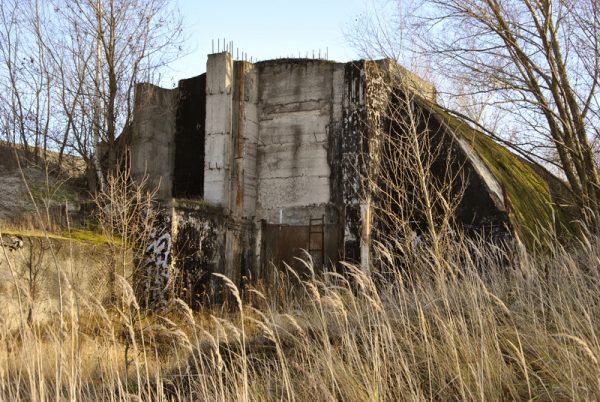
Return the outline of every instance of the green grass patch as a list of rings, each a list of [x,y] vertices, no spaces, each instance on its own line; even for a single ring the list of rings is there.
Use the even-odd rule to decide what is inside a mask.
[[[98,244],[106,243],[110,243],[118,245],[122,244],[122,239],[115,237],[111,237],[98,232],[76,229],[69,232],[63,232],[64,236],[70,239],[91,243]]]

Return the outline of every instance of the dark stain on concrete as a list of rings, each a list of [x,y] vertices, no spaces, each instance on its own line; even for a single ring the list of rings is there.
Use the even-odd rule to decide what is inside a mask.
[[[299,157],[300,149],[302,145],[302,137],[303,131],[302,126],[297,124],[293,124],[290,128],[292,136],[292,152],[293,150],[292,156],[293,160],[292,167],[292,175],[295,177],[304,173],[299,170]]]
[[[363,99],[365,82],[363,73],[365,61],[356,62],[346,63],[344,74],[344,100],[341,146],[341,190],[342,216],[341,221],[345,224],[344,231],[343,258],[347,261],[356,263],[360,262],[360,234],[361,230],[360,215],[360,206],[362,186],[361,175],[364,171],[363,162],[363,155],[367,133],[366,121],[367,117]]]

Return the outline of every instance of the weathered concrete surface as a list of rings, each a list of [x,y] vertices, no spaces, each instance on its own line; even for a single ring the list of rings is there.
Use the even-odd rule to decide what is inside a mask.
[[[131,143],[131,173],[134,179],[140,181],[146,174],[148,179],[147,184],[149,189],[158,188],[157,199],[164,203],[171,203],[174,168],[174,156],[175,152],[174,145],[177,90],[169,90],[145,83],[136,85],[135,104],[135,118],[133,124],[133,133]]]
[[[243,180],[238,182],[242,189],[243,195],[242,200],[243,204],[241,215],[245,218],[252,219],[256,214],[257,195],[258,183],[258,170],[257,159],[259,135],[258,104],[258,74],[256,66],[246,62],[239,62],[240,77],[244,77],[239,86],[238,103],[241,110],[238,114],[238,126],[242,127],[242,133],[238,132],[237,137],[243,140],[242,144],[238,143],[238,147],[241,145],[241,154],[237,155],[241,158],[240,175]]]
[[[217,291],[216,278],[213,273],[223,273],[225,255],[224,250],[226,224],[222,211],[201,201],[183,200],[174,200],[172,213],[173,219],[174,244],[173,248],[175,269],[176,275],[175,288],[177,295],[192,306],[196,306],[202,302],[210,302],[215,300]]]
[[[88,306],[94,306],[96,302],[108,301],[115,288],[111,287],[110,265],[114,263],[114,257],[109,246],[101,243],[96,244],[68,239],[47,238],[43,236],[23,236],[23,248],[15,251],[5,250],[0,245],[0,302],[2,306],[0,317],[0,326],[8,330],[14,330],[27,321],[33,324],[45,324],[58,316],[62,307],[78,305],[84,310]],[[128,279],[132,278],[131,262],[129,259],[125,267],[119,267],[118,274]]]
[[[229,178],[231,166],[232,103],[233,97],[233,62],[230,54],[226,52],[209,55],[207,62],[206,85],[206,116],[204,182],[205,189],[203,198],[208,202],[225,208],[229,208]]]
[[[384,74],[392,74],[390,62],[356,62],[343,64],[320,60],[289,59],[268,61],[255,64],[233,60],[228,52],[209,55],[205,80],[205,114],[203,138],[203,188],[196,191],[219,218],[208,225],[206,215],[188,205],[173,209],[174,230],[183,240],[174,240],[180,257],[176,261],[187,273],[186,285],[181,285],[188,292],[199,293],[189,275],[204,276],[190,265],[212,266],[205,271],[223,273],[239,285],[243,276],[260,276],[260,270],[272,256],[282,256],[281,251],[274,251],[274,236],[263,233],[266,227],[286,228],[299,243],[292,247],[295,251],[308,246],[304,235],[311,219],[324,217],[326,228],[327,258],[337,261],[339,257],[368,267],[371,224],[371,206],[364,180],[379,145],[377,132],[385,104],[380,98]],[[192,133],[202,126],[188,127],[195,118],[193,106],[186,104],[185,93],[190,92],[191,81],[182,85],[177,133]],[[218,258],[206,259],[207,232],[209,225],[214,236],[219,225],[219,240],[209,240],[219,246]],[[187,165],[193,170],[194,163],[191,157],[177,165],[178,177],[194,177],[195,172],[186,172]],[[162,164],[152,173],[168,177],[169,166]],[[176,191],[175,197],[195,193],[178,182],[174,189],[187,188],[183,193]],[[411,84],[427,89],[422,82],[411,78]],[[177,144],[193,144],[182,136]],[[176,151],[190,157],[190,149]],[[160,197],[166,197],[166,187]]]
[[[205,278],[212,273],[223,273],[239,286],[245,277],[260,277],[270,258],[285,263],[302,254],[299,250],[314,246],[308,232],[311,219],[324,217],[324,256],[334,261],[345,260],[359,264],[365,270],[369,270],[371,243],[375,226],[372,184],[383,165],[380,156],[386,127],[390,127],[388,111],[391,90],[418,92],[420,99],[435,101],[435,87],[389,60],[337,63],[321,60],[291,59],[272,60],[253,64],[243,61],[234,61],[228,52],[209,55],[206,75],[194,78],[181,87],[177,132],[191,137],[176,137],[177,153],[186,157],[176,167],[176,180],[187,177],[189,184],[175,183],[175,193],[170,192],[172,141],[172,118],[162,120],[154,125],[154,110],[172,110],[173,97],[169,91],[152,89],[151,105],[141,105],[141,117],[136,133],[141,148],[136,159],[136,173],[141,170],[143,157],[157,153],[159,163],[155,164],[151,173],[153,180],[163,178],[160,196],[165,202],[170,196],[194,198],[190,200],[176,200],[173,215],[175,264],[181,271],[181,288],[190,300],[221,286]],[[484,207],[463,203],[457,209],[457,217],[474,225],[503,222],[502,187],[470,147],[459,139],[448,148],[468,162],[469,178],[464,192]],[[184,90],[196,95],[205,78],[205,109],[185,103]],[[198,150],[202,153],[201,173],[194,171],[198,162],[192,155]],[[430,128],[426,122],[427,131],[443,133],[443,127]],[[488,214],[490,219],[482,219],[475,210]],[[146,145],[144,141],[154,142],[152,146]]]
[[[259,63],[259,103],[258,112],[260,131],[260,137],[258,149],[258,201],[257,216],[271,223],[289,223],[284,221],[279,222],[279,218],[289,216],[286,212],[287,208],[327,204],[331,201],[330,180],[331,172],[327,157],[328,131],[332,117],[332,92],[334,63],[308,60],[292,60]]]
[[[144,249],[142,261],[136,262],[136,264],[139,268],[134,273],[134,278],[135,284],[134,288],[136,296],[140,305],[157,310],[162,310],[167,307],[173,295],[173,282],[174,276],[172,264],[173,232],[171,214],[162,211],[157,211],[157,217],[154,228],[150,234],[146,244],[143,245]]]
[[[411,91],[431,101],[435,102],[437,99],[437,91],[434,85],[420,77],[414,73],[390,59],[382,59],[374,62],[383,70],[389,72],[390,78],[401,86],[408,88]]]
[[[362,61],[345,64],[344,75],[344,89],[342,103],[343,118],[341,136],[341,153],[340,170],[342,215],[341,219],[344,225],[343,244],[343,258],[348,261],[355,262],[360,262],[361,257],[360,250],[361,226],[361,209],[360,205],[365,196],[361,177],[365,175],[364,167],[363,154],[367,150],[366,146],[368,135],[365,78],[365,63]]]

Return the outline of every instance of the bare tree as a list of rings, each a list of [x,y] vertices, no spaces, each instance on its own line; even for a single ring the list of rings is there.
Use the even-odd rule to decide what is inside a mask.
[[[117,164],[117,137],[132,120],[133,88],[138,81],[159,82],[161,69],[181,53],[182,28],[179,15],[168,0],[85,0],[76,2],[57,0],[51,2],[7,0],[0,5],[0,73],[2,89],[0,93],[0,124],[5,139],[22,145],[29,151],[50,148],[59,151],[59,162],[65,153],[75,153],[81,155],[101,186],[105,181],[103,167],[113,172]]]
[[[181,20],[166,0],[87,0],[76,2],[57,2],[54,7],[55,18],[62,21],[61,37],[66,38],[57,55],[66,56],[70,65],[70,74],[66,74],[63,91],[71,100],[77,99],[74,107],[67,108],[76,149],[86,157],[96,172],[101,184],[104,180],[100,167],[99,144],[103,145],[109,169],[115,169],[117,163],[116,139],[125,126],[131,121],[134,84],[140,80],[156,82],[158,69],[178,56],[181,49]],[[69,92],[69,88],[79,88],[77,92]]]
[[[44,239],[39,239],[27,238],[28,242],[28,253],[25,261],[24,272],[20,273],[27,284],[28,307],[27,308],[27,322],[30,326],[33,322],[34,309],[39,296],[41,284],[40,282],[45,273],[48,269],[48,266],[44,259],[50,248]]]
[[[594,147],[598,140],[598,104],[597,91],[600,74],[599,62],[600,46],[599,2],[591,0],[422,0],[419,13],[421,28],[425,28],[420,47],[442,67],[445,75],[465,83],[465,92],[472,94],[487,94],[486,102],[511,117],[513,133],[521,148],[527,147],[548,164],[555,164],[565,176],[581,213],[596,231],[600,225],[600,181]],[[552,152],[557,158],[547,157],[550,148]]]
[[[351,41],[366,55],[391,57],[421,72],[420,66],[430,66],[438,71],[436,82],[442,101],[460,109],[462,115],[492,131],[498,131],[505,143],[527,157],[539,161],[563,175],[568,182],[578,208],[591,226],[597,230],[600,225],[600,179],[596,157],[600,143],[598,128],[598,97],[600,44],[599,3],[594,0],[414,0],[395,2],[396,8],[382,13],[384,3],[375,3],[380,12],[361,21],[363,28],[360,35],[350,36]]]
[[[118,275],[132,282],[135,276],[137,281],[143,281],[143,271],[146,258],[144,248],[156,226],[159,210],[155,202],[156,189],[148,189],[147,176],[143,177],[138,184],[131,177],[129,170],[117,168],[114,173],[108,176],[105,187],[97,192],[94,200],[97,208],[96,216],[102,231],[111,241],[107,243],[110,252],[109,285],[112,300],[115,295],[115,281]],[[132,259],[135,266],[133,272],[128,272],[128,267],[131,267]]]
[[[51,94],[52,80],[51,67],[46,60],[46,55],[40,29],[39,9],[36,4],[27,4],[18,1],[8,0],[0,4],[0,94],[0,125],[4,139],[13,143],[20,143],[24,149],[38,160],[40,155],[45,158],[48,147],[48,136],[52,119],[51,112]]]

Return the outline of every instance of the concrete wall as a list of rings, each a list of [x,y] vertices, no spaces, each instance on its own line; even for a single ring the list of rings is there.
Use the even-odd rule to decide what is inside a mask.
[[[368,233],[360,226],[367,210],[360,190],[362,152],[368,152],[366,122],[365,64],[342,64],[319,60],[276,60],[253,64],[232,60],[228,53],[210,54],[207,62],[205,156],[204,174],[205,180],[204,198],[208,205],[221,208],[229,223],[224,234],[224,252],[222,272],[238,283],[243,269],[257,273],[257,267],[264,266],[263,245],[262,221],[272,225],[289,225],[306,228],[310,219],[324,217],[336,243],[347,245],[351,253],[345,253],[353,260],[366,260],[364,246],[361,257],[360,245],[366,244]],[[334,253],[329,250],[328,255],[335,259]],[[339,226],[344,221],[345,229]]]
[[[149,189],[158,188],[157,198],[164,203],[170,203],[172,194],[174,167],[174,145],[177,90],[164,89],[150,84],[143,83],[136,86],[135,103],[135,116],[133,124],[133,133],[131,143],[131,175],[139,182],[146,174],[148,178],[147,185]]]
[[[198,209],[180,205],[173,210],[175,232],[179,234],[176,262],[191,273],[199,263],[209,271],[223,273],[239,284],[245,274],[259,276],[270,254],[282,261],[289,259],[275,249],[280,239],[272,233],[262,233],[266,227],[284,228],[297,243],[294,248],[302,249],[310,219],[323,217],[326,228],[327,258],[353,261],[368,267],[369,256],[371,208],[364,180],[371,159],[377,152],[382,115],[385,105],[385,88],[389,78],[405,72],[401,69],[395,70],[391,61],[338,63],[323,60],[287,59],[266,61],[253,64],[243,61],[234,61],[228,52],[209,55],[207,63],[203,136],[203,189],[195,194],[214,215],[211,219]],[[140,156],[158,155],[159,163],[153,166],[152,175],[165,181],[160,194],[163,200],[171,196],[172,148],[172,117],[159,122],[153,112],[167,108],[174,98],[167,89],[159,91],[152,87],[151,106],[142,105],[139,132]],[[406,83],[430,98],[435,97],[435,90],[410,75]],[[205,251],[218,243],[219,250],[207,261]],[[195,166],[187,148],[183,154],[190,157],[190,161],[180,166]],[[136,171],[140,171],[142,158],[137,156]],[[178,176],[193,178],[182,169]],[[190,108],[190,122],[194,117],[192,104]],[[177,127],[179,133],[191,128]],[[183,196],[194,192],[187,188]]]
[[[365,62],[360,62],[346,64],[344,71],[344,89],[342,99],[343,124],[341,130],[340,149],[340,171],[341,181],[340,186],[341,196],[343,231],[343,258],[348,261],[355,262],[360,262],[361,214],[361,203],[364,199],[363,188],[361,177],[364,173],[363,152],[367,151],[365,140],[368,134],[365,78]]]
[[[256,204],[257,176],[257,155],[258,132],[257,105],[257,95],[258,79],[255,67],[250,63],[242,61],[235,61],[233,68],[234,73],[233,88],[232,117],[231,156],[230,186],[229,190],[230,194],[228,208],[232,217],[238,220],[242,218],[251,218],[255,216]]]
[[[258,63],[259,87],[258,112],[259,126],[258,161],[258,196],[257,217],[270,223],[299,224],[306,224],[312,213],[305,210],[303,215],[300,207],[311,207],[315,208],[313,217],[320,216],[331,199],[330,177],[331,171],[328,161],[329,128],[332,120],[333,106],[333,92],[335,63],[316,60],[278,60]]]
[[[20,324],[27,320],[31,309],[31,324],[44,324],[58,317],[62,301],[64,309],[70,309],[75,305],[84,309],[89,305],[89,301],[107,302],[111,296],[110,266],[115,262],[109,246],[101,243],[97,244],[70,240],[47,239],[43,237],[24,237],[24,248],[16,251],[0,250],[0,302],[2,306],[2,313],[0,317],[0,325],[9,330],[18,329]],[[116,273],[128,279],[132,277],[130,256],[128,258],[124,273],[120,265]],[[36,279],[30,283],[30,272]]]

